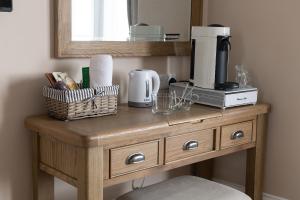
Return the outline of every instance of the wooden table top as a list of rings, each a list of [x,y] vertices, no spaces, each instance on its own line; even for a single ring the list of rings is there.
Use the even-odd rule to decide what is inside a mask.
[[[255,106],[243,106],[224,110],[201,105],[194,105],[189,112],[176,112],[169,115],[164,115],[152,114],[151,109],[149,108],[133,108],[126,105],[122,105],[118,107],[118,113],[115,115],[111,115],[102,117],[85,119],[73,121],[61,121],[51,118],[46,115],[32,116],[25,119],[25,126],[32,131],[41,134],[45,134],[64,141],[70,141],[70,143],[79,145],[80,146],[89,146],[93,143],[95,146],[95,143],[100,144],[102,140],[106,140],[110,138],[124,136],[131,134],[150,131],[156,129],[165,129],[173,125],[196,121],[206,120],[206,119],[222,117],[228,115],[244,114],[246,115],[268,113],[270,105],[266,104],[259,104]]]

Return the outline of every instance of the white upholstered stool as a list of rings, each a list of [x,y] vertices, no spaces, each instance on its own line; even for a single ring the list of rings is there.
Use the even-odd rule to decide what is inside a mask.
[[[252,200],[247,195],[237,190],[227,186],[214,182],[202,178],[191,176],[181,176],[156,184],[140,189],[130,192],[118,198],[117,200]]]

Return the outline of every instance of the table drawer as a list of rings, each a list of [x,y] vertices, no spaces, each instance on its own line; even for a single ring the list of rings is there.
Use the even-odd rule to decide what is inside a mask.
[[[190,133],[177,136],[174,136],[166,138],[166,163],[182,159],[199,154],[211,151],[214,149],[214,129],[210,129],[206,130],[203,130]]]
[[[142,143],[134,145],[126,146],[124,147],[111,149],[110,158],[110,169],[111,177],[115,177],[124,174],[149,168],[160,165],[159,164],[159,141],[157,140],[158,141],[154,141]]]
[[[250,143],[252,139],[253,129],[253,122],[251,121],[246,121],[248,122],[244,122],[230,125],[224,126],[222,126],[221,131],[221,149],[224,149],[230,147],[239,145],[244,144]]]

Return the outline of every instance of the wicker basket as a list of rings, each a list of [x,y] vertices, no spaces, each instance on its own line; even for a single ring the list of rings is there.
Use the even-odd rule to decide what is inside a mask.
[[[61,120],[72,120],[102,116],[109,115],[117,113],[117,101],[119,86],[114,84],[113,86],[101,87],[94,89],[89,88],[85,89],[81,89],[72,91],[67,91],[57,90],[50,87],[43,87],[43,93],[48,111],[49,116],[51,116]]]

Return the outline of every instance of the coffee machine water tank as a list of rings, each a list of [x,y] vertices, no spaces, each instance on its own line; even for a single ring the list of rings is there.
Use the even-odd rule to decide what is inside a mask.
[[[228,61],[230,46],[230,27],[211,26],[213,27],[192,27],[192,48],[191,69],[191,73],[190,77],[192,83],[193,81],[194,86],[211,89],[220,89],[227,81],[227,69]]]

